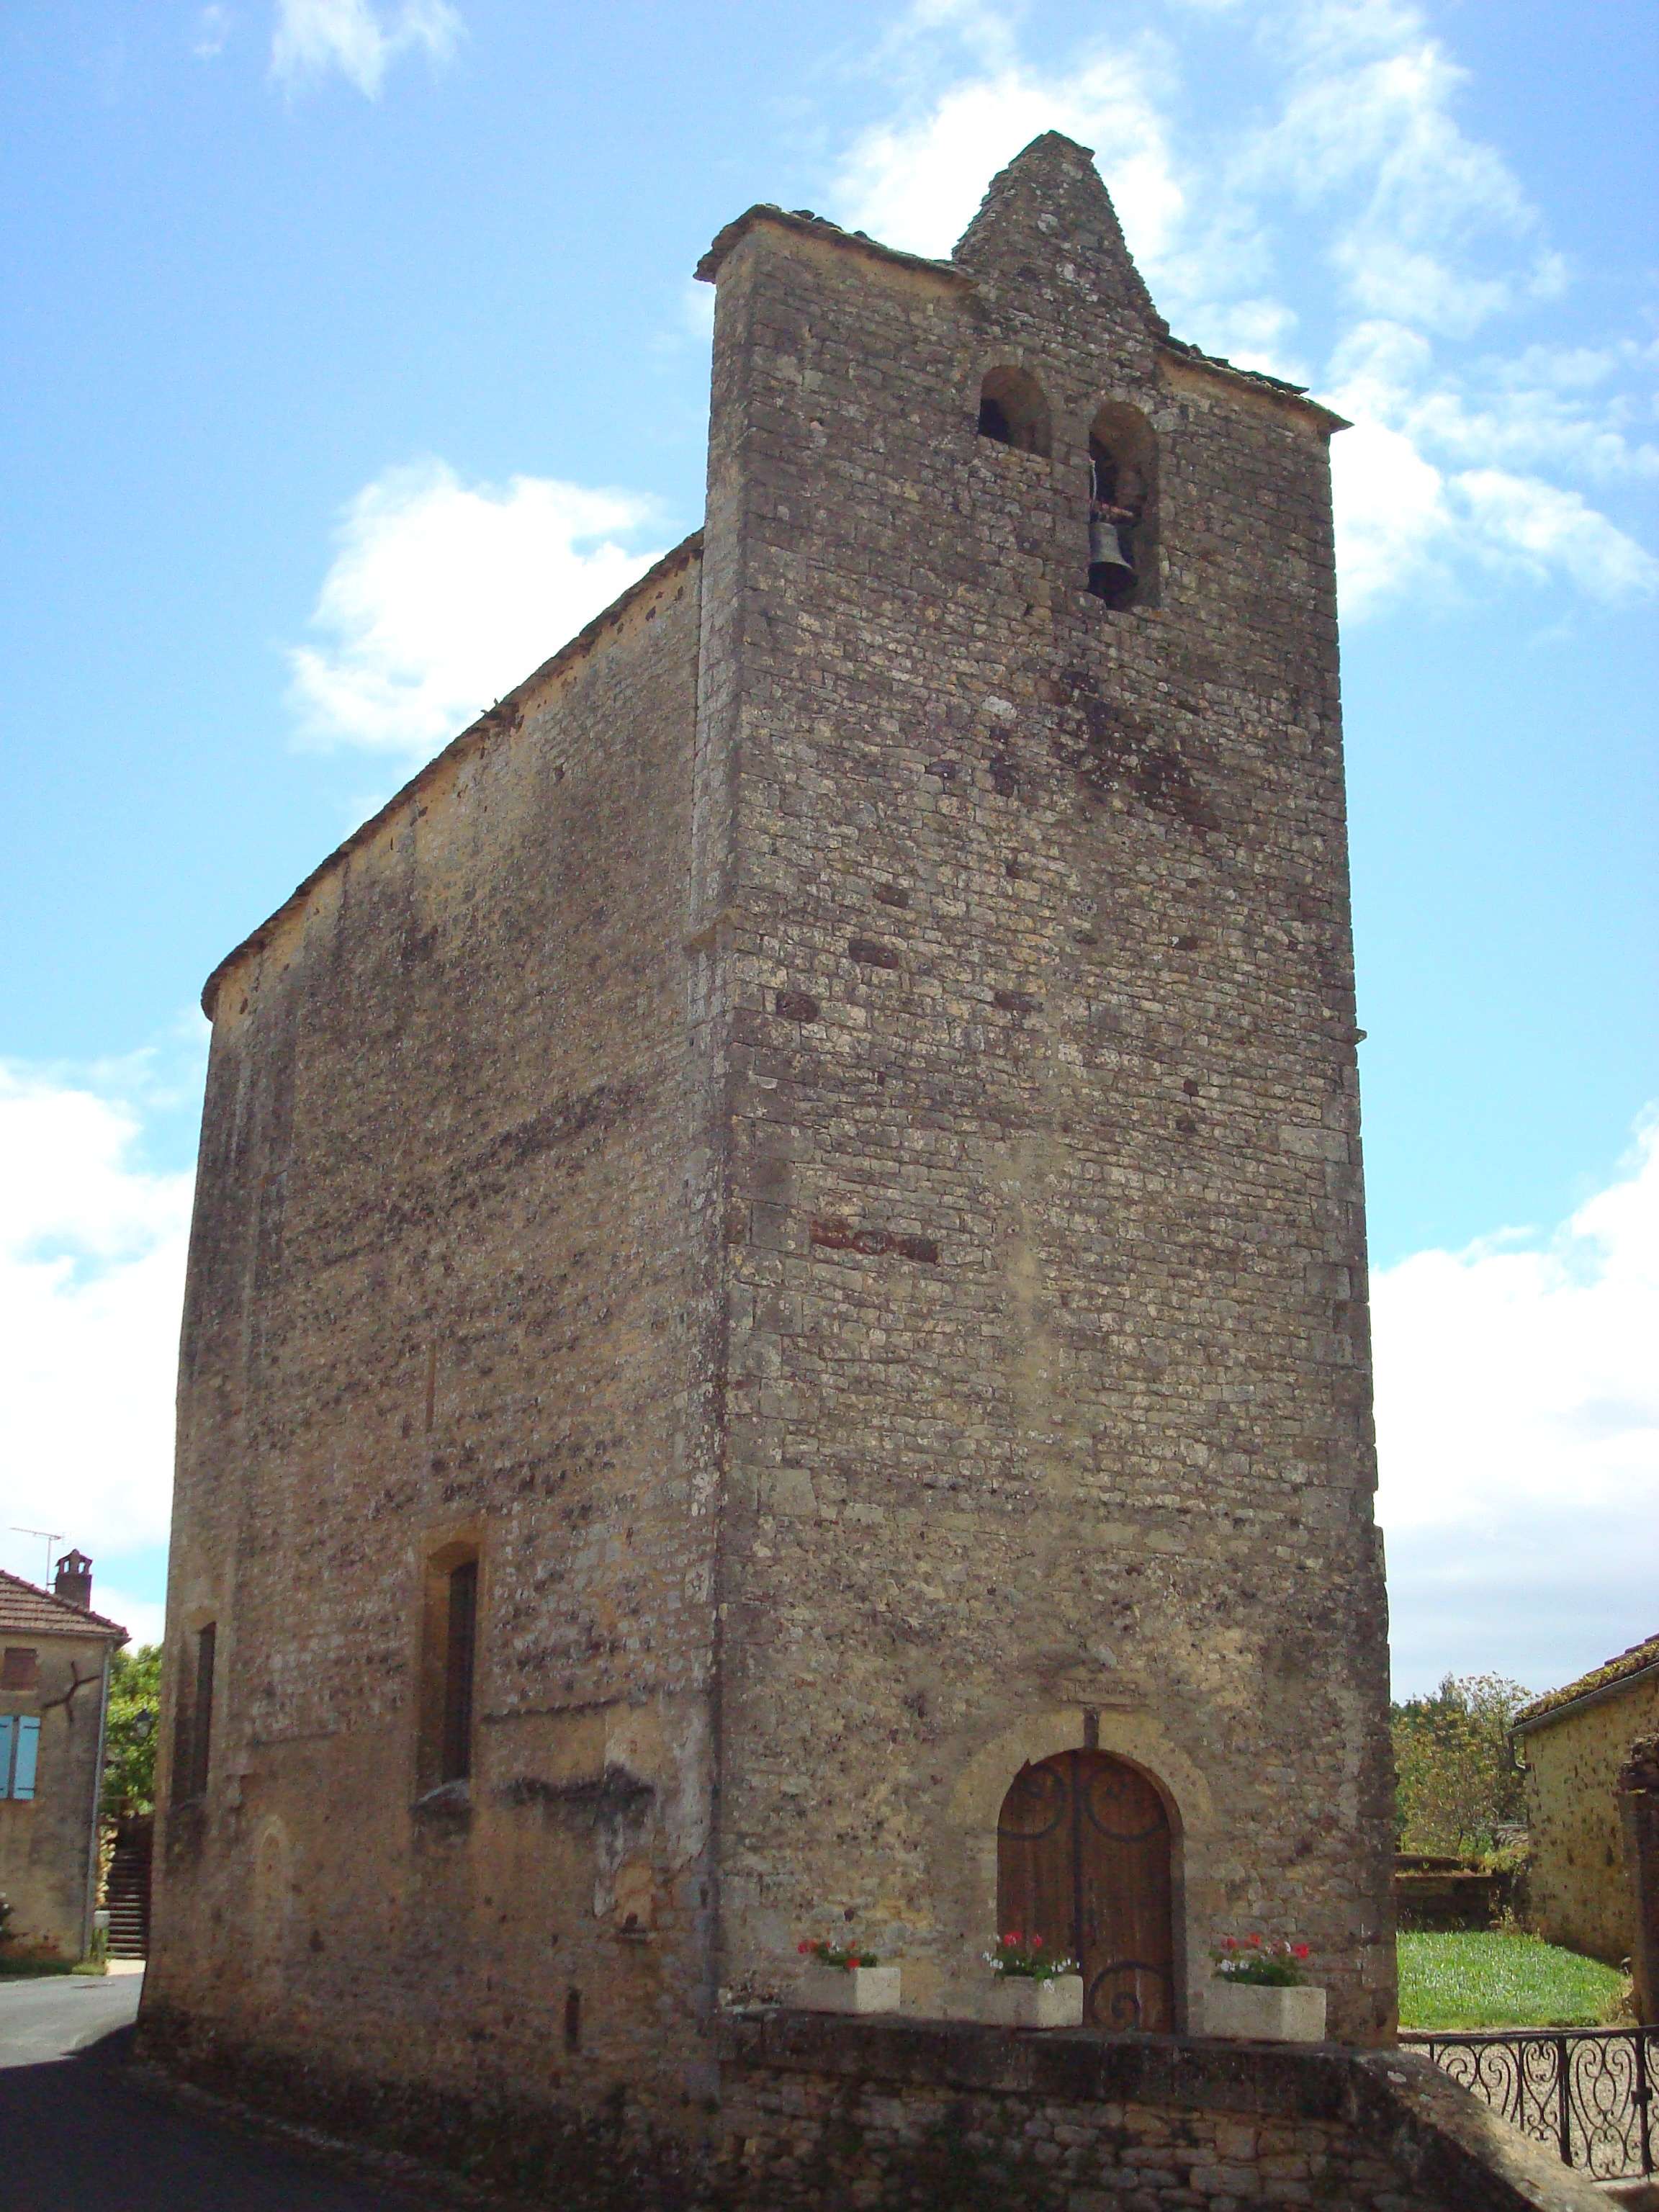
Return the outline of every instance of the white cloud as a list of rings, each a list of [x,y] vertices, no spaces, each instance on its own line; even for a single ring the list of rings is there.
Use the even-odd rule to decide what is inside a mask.
[[[653,514],[650,501],[630,494],[520,476],[503,486],[466,485],[441,461],[390,469],[349,502],[312,622],[326,642],[291,651],[292,701],[308,738],[423,757],[521,680],[647,568],[658,554],[628,550],[617,539],[635,535]]]
[[[1607,386],[1639,384],[1652,367],[1653,350],[1629,342],[1597,349],[1529,346],[1513,357],[1480,356],[1462,371],[1443,366],[1425,334],[1398,321],[1370,319],[1345,333],[1330,358],[1327,383],[1340,407],[1361,417],[1390,424],[1452,460],[1537,466],[1542,461],[1607,483],[1659,475],[1659,446],[1628,436],[1641,411],[1633,391]]]
[[[1424,1251],[1374,1275],[1372,1286],[1381,1486],[1377,1508],[1389,1537],[1397,1680],[1425,1687],[1445,1671],[1500,1670],[1540,1692],[1575,1675],[1659,1626],[1652,1582],[1654,1532],[1659,1519],[1659,1116],[1643,1125],[1627,1173],[1585,1204],[1555,1233],[1514,1232],[1485,1239],[1460,1252]]]
[[[1437,370],[1431,339],[1397,323],[1372,320],[1349,332],[1333,357],[1332,403],[1356,423],[1333,447],[1340,571],[1345,613],[1361,613],[1401,588],[1419,588],[1426,577],[1467,586],[1468,563],[1500,576],[1533,582],[1571,580],[1590,598],[1617,604],[1659,586],[1659,562],[1583,497],[1537,473],[1537,463],[1577,460],[1588,473],[1641,475],[1654,448],[1630,447],[1611,424],[1597,424],[1559,388],[1591,381],[1590,362],[1583,349],[1551,386],[1553,363],[1534,349],[1526,374],[1496,363],[1486,402],[1471,402],[1459,378]],[[1455,467],[1457,459],[1512,457],[1535,464],[1524,474],[1493,466]],[[1454,577],[1453,558],[1464,565],[1461,580]]]
[[[908,52],[941,35],[956,37],[984,66],[999,67],[1016,53],[1020,25],[1027,11],[1025,4],[999,4],[997,0],[915,0],[890,31],[881,47],[884,59],[902,61]]]
[[[1361,616],[1405,587],[1422,588],[1426,572],[1451,532],[1454,518],[1443,477],[1402,432],[1360,416],[1332,447],[1333,483],[1340,605],[1345,619]]]
[[[273,75],[291,83],[337,70],[368,98],[377,98],[387,68],[404,54],[420,52],[436,64],[449,58],[463,32],[462,18],[445,0],[396,0],[396,5],[375,7],[369,0],[278,0],[270,58]]]
[[[204,6],[199,9],[196,37],[191,46],[193,55],[200,58],[215,58],[223,52],[228,39],[232,21],[230,9],[216,3]]]
[[[1505,265],[1515,240],[1528,238],[1537,218],[1513,173],[1495,149],[1465,136],[1452,112],[1466,79],[1412,7],[1333,8],[1304,1],[1266,16],[1267,38],[1280,44],[1291,63],[1286,95],[1279,117],[1256,136],[1235,172],[1235,180],[1287,189],[1304,208],[1335,200],[1341,213],[1329,254],[1355,306],[1364,313],[1405,316],[1440,328],[1465,331],[1509,304],[1516,288],[1549,280],[1547,261],[1522,274]],[[1497,263],[1476,275],[1474,265],[1484,253]]]
[[[1492,468],[1461,472],[1451,487],[1457,505],[1470,520],[1479,555],[1491,565],[1508,567],[1540,583],[1570,574],[1592,596],[1612,603],[1649,593],[1659,586],[1659,562],[1593,507],[1576,491],[1560,489],[1536,477],[1522,477]]]
[[[1133,47],[1091,52],[1071,68],[1048,75],[1015,61],[950,86],[906,118],[862,132],[845,155],[836,183],[836,202],[849,227],[863,228],[889,243],[926,254],[945,255],[971,220],[991,175],[1040,132],[1054,129],[1093,147],[1120,216],[1143,258],[1152,264],[1182,220],[1183,196],[1172,168],[1158,98],[1159,51],[1144,40]]]
[[[76,1078],[13,1062],[0,1064],[0,1342],[6,1346],[0,1469],[9,1560],[15,1571],[40,1575],[34,1546],[20,1559],[12,1522],[57,1529],[94,1556],[166,1544],[171,1488],[174,1377],[192,1175],[149,1170],[138,1157],[148,1073],[142,1063]],[[131,1079],[112,1088],[112,1073]]]
[[[99,1575],[94,1559],[92,1603],[95,1610],[128,1629],[131,1647],[161,1644],[163,1638],[165,1607],[163,1600],[139,1596]],[[39,1579],[38,1571],[28,1578]]]

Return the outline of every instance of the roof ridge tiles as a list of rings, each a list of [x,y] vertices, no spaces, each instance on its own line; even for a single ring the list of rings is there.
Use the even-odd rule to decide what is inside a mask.
[[[118,1623],[88,1608],[80,1607],[41,1586],[0,1569],[0,1633],[68,1633],[76,1632],[112,1637],[122,1642],[129,1641],[129,1632]]]
[[[1514,1714],[1510,1728],[1522,1727],[1552,1717],[1569,1705],[1619,1686],[1621,1683],[1659,1666],[1659,1632],[1655,1632],[1573,1680],[1528,1703]]]

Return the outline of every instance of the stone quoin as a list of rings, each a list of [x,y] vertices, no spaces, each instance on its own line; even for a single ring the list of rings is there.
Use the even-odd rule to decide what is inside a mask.
[[[706,525],[438,757],[216,969],[204,999],[214,1024],[183,1345],[155,1926],[144,2034],[178,2064],[586,2116],[627,2106],[664,2140],[712,2140],[722,2012],[789,1996],[806,1938],[856,1938],[902,1968],[903,2017],[972,2016],[999,1929],[1039,1932],[1081,1960],[1091,2027],[1200,2033],[1212,1946],[1257,1929],[1307,1942],[1337,2043],[1386,2043],[1395,2027],[1385,1606],[1376,1528],[1328,440],[1340,421],[1297,390],[1176,341],[1149,300],[1087,151],[1050,133],[1001,173],[951,260],[929,260],[767,205],[727,226],[699,269],[717,288]]]

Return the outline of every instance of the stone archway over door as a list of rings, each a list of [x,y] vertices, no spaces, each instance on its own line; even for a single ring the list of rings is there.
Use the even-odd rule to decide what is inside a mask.
[[[1139,1770],[1104,1752],[1079,1748],[1022,1767],[1003,1802],[998,1829],[998,1909],[1000,1930],[1040,1936],[1051,1948],[1068,1951],[1079,1960],[1085,1982],[1085,2023],[1098,2028],[1170,2033],[1175,2029],[1171,1830],[1168,1814],[1158,1790]]]

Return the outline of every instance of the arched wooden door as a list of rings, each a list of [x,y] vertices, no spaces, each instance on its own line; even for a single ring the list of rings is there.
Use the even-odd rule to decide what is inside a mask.
[[[1000,1931],[1041,1936],[1047,1945],[1078,1958],[1085,1978],[1086,2025],[1103,2029],[1173,2033],[1175,2025],[1171,1831],[1166,1809],[1156,1789],[1139,1770],[1103,1752],[1079,1748],[1022,1768],[1005,1798],[998,1825],[998,1907]]]

